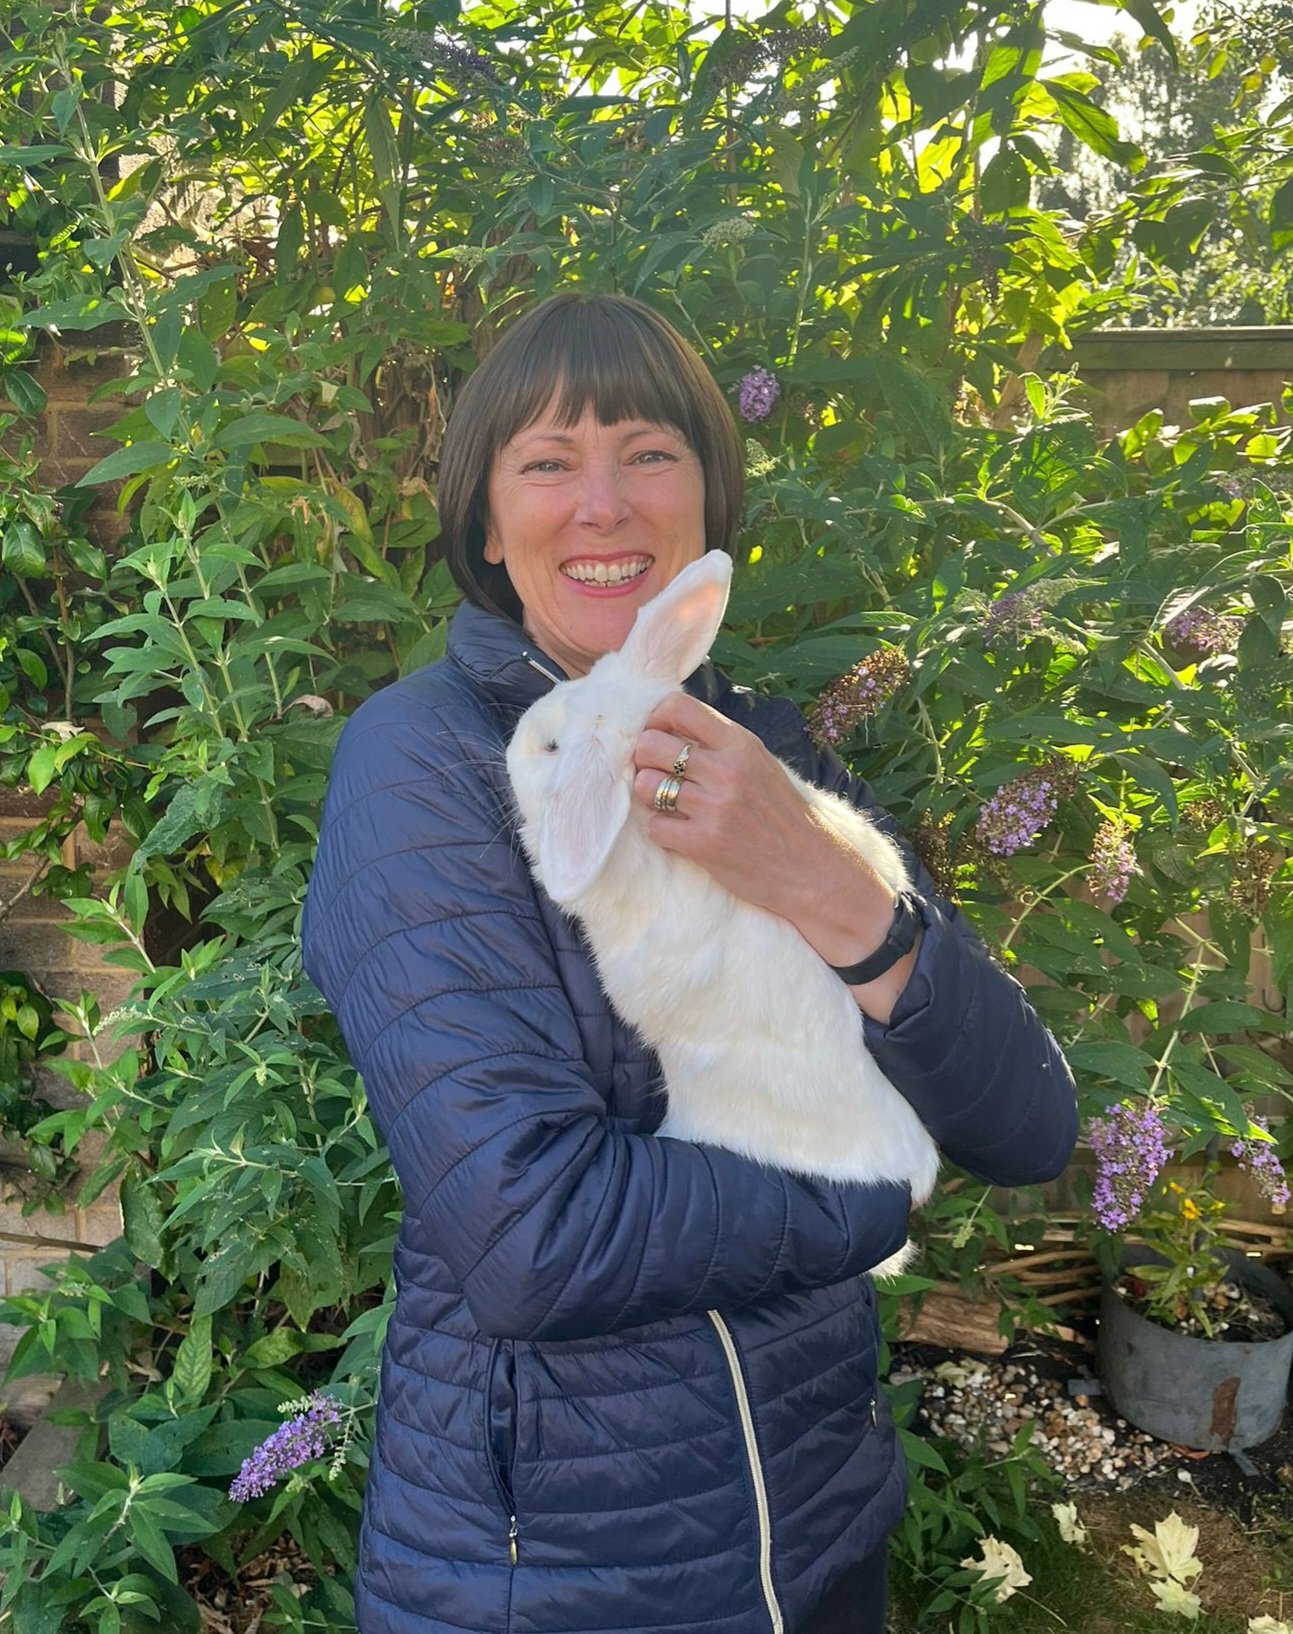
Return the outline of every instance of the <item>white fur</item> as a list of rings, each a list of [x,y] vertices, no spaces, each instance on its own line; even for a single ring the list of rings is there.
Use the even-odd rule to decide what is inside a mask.
[[[730,579],[730,558],[710,551],[642,609],[622,650],[605,655],[584,678],[559,684],[522,716],[508,749],[507,766],[522,818],[521,837],[536,876],[553,900],[582,921],[605,990],[618,1012],[655,1048],[664,1070],[669,1108],[660,1135],[718,1145],[796,1173],[833,1180],[907,1182],[917,1203],[928,1197],[938,1169],[938,1150],[910,1105],[890,1084],[865,1046],[860,1011],[847,988],[790,923],[733,895],[704,869],[649,840],[646,809],[631,797],[634,747],[653,708],[702,662],[722,621]],[[850,804],[807,783],[787,767],[786,775],[840,836],[895,890],[910,884],[898,847]],[[891,1275],[905,1261],[905,1250],[876,1270]]]

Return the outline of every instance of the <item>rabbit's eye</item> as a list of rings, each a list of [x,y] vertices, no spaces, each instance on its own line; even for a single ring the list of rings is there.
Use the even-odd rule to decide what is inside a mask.
[[[559,745],[555,739],[546,739],[542,746],[543,752],[550,754],[554,754],[558,752]]]

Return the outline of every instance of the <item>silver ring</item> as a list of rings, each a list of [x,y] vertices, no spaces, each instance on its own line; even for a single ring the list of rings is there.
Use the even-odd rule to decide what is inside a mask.
[[[669,774],[663,778],[656,791],[653,803],[657,811],[672,814],[676,812],[678,799],[682,786],[682,778]]]
[[[672,775],[680,780],[685,778],[686,770],[693,744],[689,741],[684,743],[672,766]]]

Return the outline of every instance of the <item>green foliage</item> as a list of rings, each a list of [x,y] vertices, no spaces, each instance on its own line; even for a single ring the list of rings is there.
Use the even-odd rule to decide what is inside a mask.
[[[24,1143],[31,1167],[34,1193],[24,1204],[24,1211],[55,1194],[52,1190],[66,1175],[67,1162],[57,1146],[31,1139],[31,1132],[50,1109],[41,1095],[33,1072],[42,1061],[63,1051],[69,1039],[55,1023],[52,1002],[25,973],[14,971],[0,971],[0,1139]]]
[[[1084,254],[1093,255],[1101,242],[1118,279],[1134,279],[1138,324],[1162,325],[1279,324],[1289,320],[1291,284],[1287,250],[1293,241],[1293,171],[1286,134],[1293,108],[1293,24],[1280,6],[1203,3],[1197,11],[1193,35],[1172,52],[1117,36],[1108,46],[1089,48],[1091,79],[1101,101],[1126,115],[1146,162],[1139,178],[1114,156],[1083,147],[1064,129],[1048,145],[1055,169],[1037,180],[1036,199],[1048,208],[1063,208],[1084,227]]]
[[[842,744],[935,862],[1071,1052],[1088,1111],[1152,1088],[1195,1142],[1244,1129],[1252,1096],[1286,1091],[1273,1014],[1250,1001],[1248,959],[1268,946],[1283,1003],[1290,989],[1288,548],[1287,437],[1270,411],[1206,402],[1179,435],[1151,415],[1104,448],[1060,385],[1017,372],[1020,350],[1130,309],[1108,256],[1169,200],[1160,188],[1078,245],[1029,197],[1054,125],[1136,170],[1141,162],[1082,75],[1044,70],[1040,6],[845,4],[828,29],[784,5],[758,22],[701,21],[665,3],[573,14],[568,7],[185,6],[130,0],[108,15],[9,7],[0,90],[8,203],[41,233],[42,261],[4,310],[5,388],[14,411],[0,468],[0,783],[44,792],[50,812],[4,849],[39,865],[31,887],[63,901],[76,935],[133,977],[128,1003],[105,1017],[94,994],[66,1003],[90,1058],[53,1064],[86,1098],[30,1132],[86,1159],[83,1201],[119,1181],[126,1236],[0,1309],[25,1329],[12,1369],[108,1378],[54,1514],[16,1509],[0,1557],[16,1634],[197,1627],[174,1552],[198,1547],[233,1576],[286,1530],[312,1565],[303,1594],[279,1593],[264,1628],[345,1627],[366,1441],[358,1435],[335,1482],[290,1484],[242,1509],[223,1496],[243,1457],[277,1425],[277,1404],[322,1385],[367,1423],[399,1197],[355,1071],[299,960],[297,929],[332,749],[345,716],[376,688],[442,655],[454,593],[436,552],[435,457],[456,389],[508,315],[557,286],[640,294],[680,325],[729,392],[758,364],[782,387],[771,417],[751,427],[746,545],[720,659],[736,678],[810,704],[833,679],[877,651],[902,654],[909,680]],[[1024,1447],[1003,1463],[919,1467],[906,1550],[976,1617],[980,1597],[959,1565],[982,1513],[1011,1528],[1031,1466]],[[23,437],[42,406],[29,357],[34,337],[119,368],[95,394],[115,415],[95,466],[59,492],[43,489]],[[966,1184],[929,1212],[928,1267],[967,1275],[1008,1225]],[[999,855],[981,841],[980,814],[1003,785],[1043,771],[1071,791],[1040,834]],[[1092,845],[1108,822],[1133,840],[1141,869],[1121,906],[1090,888]],[[126,838],[132,858],[99,896],[61,854],[79,821],[96,843]],[[1205,657],[1173,636],[1173,619],[1194,607],[1235,621],[1232,647]],[[127,533],[110,552],[86,536],[88,504],[116,495]],[[1161,36],[1159,13],[1137,0],[1133,16]]]
[[[968,1453],[948,1442],[921,1437],[908,1428],[924,1381],[916,1379],[889,1389],[902,1446],[913,1476],[908,1503],[894,1541],[901,1578],[918,1585],[919,1625],[956,1629],[958,1634],[986,1634],[992,1624],[997,1586],[964,1563],[976,1554],[980,1540],[990,1536],[1027,1554],[1045,1535],[1030,1509],[1041,1493],[1058,1492],[1060,1481],[1031,1445],[1032,1424],[1027,1423],[1013,1436],[1009,1452],[997,1456],[982,1446]]]

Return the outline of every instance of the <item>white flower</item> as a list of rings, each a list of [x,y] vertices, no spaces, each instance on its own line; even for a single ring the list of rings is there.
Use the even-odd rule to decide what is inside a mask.
[[[1180,1615],[1195,1621],[1200,1613],[1200,1599],[1174,1578],[1152,1580],[1150,1587],[1156,1598],[1159,1610]]]
[[[1267,1615],[1248,1619],[1247,1634],[1293,1634],[1293,1624]]]
[[[985,1580],[1001,1579],[995,1597],[996,1603],[1001,1603],[1011,1597],[1017,1589],[1031,1582],[1032,1578],[1024,1567],[1020,1556],[1014,1548],[989,1535],[980,1542],[981,1559],[966,1558],[961,1561],[962,1566],[978,1571]]]
[[[1062,1541],[1081,1549],[1085,1549],[1088,1538],[1086,1527],[1079,1521],[1075,1503],[1057,1503],[1051,1505],[1052,1514],[1056,1522]]]

